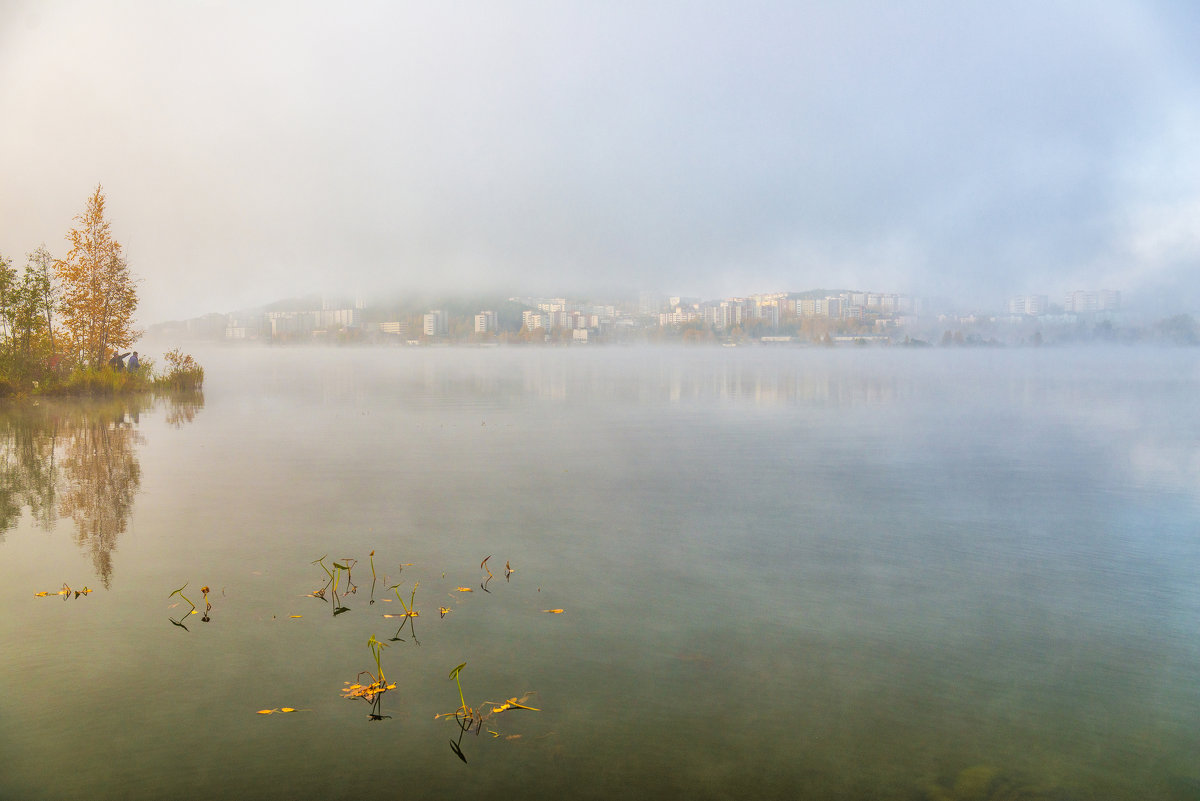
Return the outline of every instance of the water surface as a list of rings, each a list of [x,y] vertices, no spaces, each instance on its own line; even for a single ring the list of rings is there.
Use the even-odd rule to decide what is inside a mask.
[[[0,585],[0,798],[329,797],[392,795],[871,799],[1020,798],[1200,798],[1200,587],[1200,425],[1194,412],[1200,362],[1191,351],[512,349],[233,349],[199,353],[209,381],[202,396],[129,403],[55,403],[0,409],[0,559],[6,578]],[[458,729],[435,716],[460,704],[448,671],[464,661],[463,690],[472,706],[530,693],[538,712],[504,712],[461,741],[465,765],[448,746]],[[382,654],[394,690],[382,697],[382,721],[339,690],[374,663],[365,642],[400,635]],[[358,559],[344,614],[308,594],[324,585],[318,557]],[[419,617],[401,633],[385,586],[401,582],[405,599],[416,581]],[[167,595],[186,582],[193,602],[206,584],[214,607],[207,623]],[[87,596],[34,596],[66,585],[95,590]],[[369,553],[380,576],[372,595]]]

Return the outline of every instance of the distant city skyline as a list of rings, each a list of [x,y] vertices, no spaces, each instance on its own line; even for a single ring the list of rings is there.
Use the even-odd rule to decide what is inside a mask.
[[[155,324],[147,331],[151,339],[169,338],[297,343],[327,341],[406,345],[534,343],[572,344],[682,341],[775,344],[898,344],[924,343],[940,333],[942,344],[1000,344],[1045,342],[1042,325],[1048,334],[1073,341],[1082,336],[1110,341],[1121,335],[1127,342],[1168,340],[1178,344],[1193,344],[1200,333],[1192,316],[1133,321],[1123,314],[1119,290],[1077,290],[1066,294],[1061,305],[1040,294],[1010,296],[1003,311],[982,314],[941,308],[928,298],[896,293],[823,289],[713,299],[640,293],[636,299],[614,300],[535,296],[457,298],[450,302],[454,310],[411,298],[403,303],[379,297],[376,302],[325,295],[281,301],[268,306]],[[1115,324],[1126,326],[1119,334]]]

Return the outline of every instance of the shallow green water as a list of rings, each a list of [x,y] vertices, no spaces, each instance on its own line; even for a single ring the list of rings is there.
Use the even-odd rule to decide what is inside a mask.
[[[204,396],[139,404],[51,404],[0,411],[0,567],[0,799],[431,796],[883,799],[1200,798],[1200,509],[1200,422],[1194,412],[1200,362],[1190,351],[613,350],[220,350],[199,354],[209,377]],[[383,651],[383,668],[397,687],[383,696],[380,722],[339,690],[374,664],[366,640],[397,635],[399,606],[385,586],[418,587],[415,627]],[[433,716],[459,706],[449,671],[461,662],[465,699],[474,707],[531,692],[532,711],[502,712],[460,742],[466,765],[450,749],[458,728]],[[309,594],[326,583],[315,558],[357,558],[344,614]],[[207,584],[213,607],[208,623],[167,595],[186,581],[193,602]],[[34,597],[67,584],[91,595]],[[372,599],[369,551],[380,576]]]

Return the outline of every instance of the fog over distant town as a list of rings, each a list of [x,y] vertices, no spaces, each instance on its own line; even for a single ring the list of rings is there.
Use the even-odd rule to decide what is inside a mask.
[[[0,254],[18,264],[40,244],[62,257],[65,234],[98,184],[104,185],[112,227],[141,283],[142,324],[262,306],[304,294],[489,293],[502,297],[638,298],[640,292],[710,299],[807,292],[820,286],[945,301],[961,312],[1009,313],[1012,298],[1032,296],[1062,307],[1072,291],[1120,292],[1122,307],[1165,315],[1197,309],[1200,285],[1200,11],[1193,4],[1123,0],[1047,3],[752,2],[726,6],[676,2],[581,4],[547,3],[184,3],[8,0],[0,8]]]

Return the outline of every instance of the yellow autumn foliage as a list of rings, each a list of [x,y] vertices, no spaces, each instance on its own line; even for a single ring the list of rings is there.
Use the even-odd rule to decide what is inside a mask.
[[[112,237],[109,223],[105,216],[105,197],[98,184],[83,213],[74,217],[77,224],[66,236],[72,247],[68,254],[54,266],[62,290],[61,303],[62,319],[68,333],[70,351],[82,365],[99,369],[107,363],[111,349],[129,348],[142,334],[133,327],[133,316],[138,304],[136,282],[130,272],[120,243]]]

